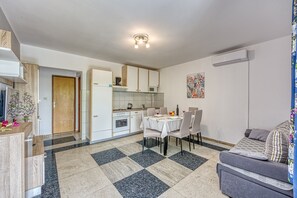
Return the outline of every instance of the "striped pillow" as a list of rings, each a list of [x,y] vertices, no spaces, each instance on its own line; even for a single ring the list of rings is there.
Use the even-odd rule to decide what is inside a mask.
[[[277,127],[270,132],[267,138],[265,146],[265,153],[268,159],[268,160],[276,162],[285,163],[287,163],[288,154],[289,142],[289,137],[290,125],[289,121],[286,121],[277,126]]]

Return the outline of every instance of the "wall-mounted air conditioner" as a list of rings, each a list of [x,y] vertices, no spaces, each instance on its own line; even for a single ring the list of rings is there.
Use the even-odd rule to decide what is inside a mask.
[[[212,62],[213,66],[220,66],[230,64],[241,62],[247,61],[248,59],[248,51],[244,49],[245,50],[241,50],[228,53],[220,54],[212,57]]]

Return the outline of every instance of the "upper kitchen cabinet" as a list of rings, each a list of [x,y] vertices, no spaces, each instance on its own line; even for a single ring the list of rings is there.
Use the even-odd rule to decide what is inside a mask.
[[[149,91],[148,86],[149,88],[148,81],[148,71],[150,70],[142,68],[137,68],[139,69],[138,72],[139,76],[138,74],[138,87],[139,85],[138,90],[140,92],[147,92]]]
[[[13,61],[19,61],[20,49],[20,45],[16,38],[14,40],[14,35],[12,32],[0,29],[0,60]]]
[[[13,32],[1,29],[0,30],[0,77],[7,80],[14,82],[21,83],[26,83],[26,67],[25,67],[21,64],[19,60],[20,54],[20,45]],[[1,12],[0,15],[1,17]]]
[[[159,71],[151,70],[149,70],[149,87],[159,87]]]
[[[21,63],[16,61],[12,61],[0,60],[0,77],[17,83],[27,83],[27,78],[26,80],[27,74],[27,67],[26,67],[22,64]]]
[[[122,82],[123,86],[127,86],[128,87],[127,91],[138,91],[138,69],[137,67],[129,66],[126,65],[122,67]]]

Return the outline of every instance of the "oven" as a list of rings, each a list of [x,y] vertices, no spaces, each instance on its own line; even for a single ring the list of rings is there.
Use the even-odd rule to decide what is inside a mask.
[[[114,136],[128,134],[130,130],[130,112],[116,112],[114,113],[113,114],[113,134]]]

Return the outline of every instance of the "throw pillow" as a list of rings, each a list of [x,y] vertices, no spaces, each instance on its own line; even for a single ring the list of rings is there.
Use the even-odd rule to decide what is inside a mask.
[[[289,137],[290,125],[289,121],[286,121],[277,126],[277,127],[270,132],[267,138],[265,148],[265,153],[268,158],[268,160],[276,162],[285,163],[287,163],[289,144]]]
[[[250,134],[252,130],[250,129],[246,129],[245,133],[245,137],[249,137]]]
[[[252,130],[249,136],[250,139],[258,140],[264,142],[266,142],[266,140],[270,132],[270,131],[263,129],[252,129]]]

